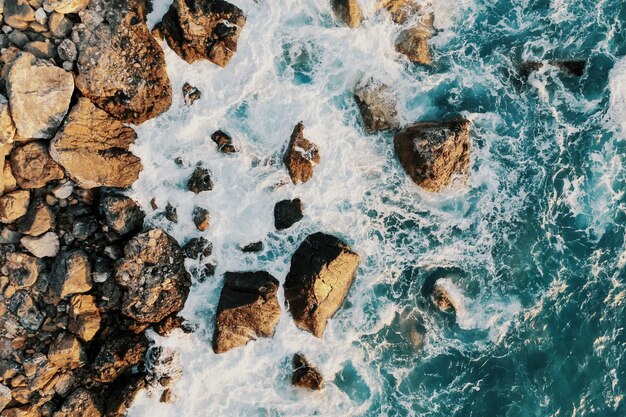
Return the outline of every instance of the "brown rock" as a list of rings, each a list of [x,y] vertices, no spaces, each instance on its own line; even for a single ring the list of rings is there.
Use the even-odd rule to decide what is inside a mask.
[[[292,362],[293,370],[291,381],[294,386],[311,389],[312,390],[320,390],[323,388],[324,380],[323,375],[313,366],[309,362],[303,355],[298,353],[294,355]]]
[[[76,368],[85,364],[86,360],[86,357],[81,345],[77,338],[72,334],[64,332],[59,334],[55,340],[50,346],[48,354],[48,359],[51,364],[60,368]]]
[[[102,186],[127,188],[135,182],[143,168],[140,160],[127,149],[135,142],[136,134],[133,129],[112,118],[105,112],[97,108],[87,98],[81,98],[72,109],[62,127],[55,137],[51,144],[50,152],[53,158],[64,167],[70,177],[82,188],[92,188]]]
[[[91,341],[100,328],[101,322],[100,312],[93,296],[84,294],[73,295],[70,304],[68,330],[73,333],[86,342]]]
[[[243,346],[251,340],[261,337],[269,337],[273,335],[280,316],[280,307],[276,295],[280,283],[267,272],[260,271],[258,272],[228,272],[224,274],[224,284],[217,309],[215,333],[213,339],[213,348],[216,353],[223,353],[236,347]]]
[[[204,191],[209,191],[213,189],[213,183],[209,171],[205,168],[201,166],[197,166],[188,181],[187,186],[188,190],[193,192],[197,194]]]
[[[413,0],[380,0],[377,5],[377,9],[385,8],[389,13],[393,21],[398,24],[404,24],[411,18],[421,12],[421,6]],[[433,16],[429,14],[429,15],[422,17],[426,24],[430,23],[432,25]]]
[[[288,169],[292,182],[295,184],[302,182],[306,182],[312,178],[314,166],[320,162],[320,157],[318,147],[314,144],[304,137],[304,127],[303,122],[299,122],[296,126],[291,136],[289,144],[283,160]]]
[[[92,288],[91,271],[91,267],[86,254],[81,250],[74,250],[67,252],[63,252],[57,256],[50,279],[49,287],[58,299],[64,298],[69,295],[86,292]]]
[[[291,261],[291,268],[286,278],[284,286],[285,298],[295,322],[299,328],[310,332],[317,337],[322,337],[328,320],[333,317],[344,301],[352,284],[360,257],[343,242],[336,237],[318,232],[307,237],[294,254]]]
[[[237,42],[246,19],[242,10],[235,6],[223,0],[175,0],[160,23],[155,27],[155,32],[166,40],[169,46],[182,58],[190,63],[203,59],[207,59],[224,68],[237,50]]]
[[[379,82],[369,80],[368,82],[358,87],[355,91],[354,96],[362,116],[365,127],[368,132],[373,132],[398,129],[399,125],[397,110],[397,99],[390,91],[388,86]]]
[[[358,27],[361,23],[363,19],[363,15],[359,4],[357,0],[331,0],[332,7],[334,12],[337,17],[346,23],[349,27],[353,28]]]
[[[93,363],[94,378],[100,382],[109,383],[114,381],[127,370],[140,362],[144,357],[147,351],[149,344],[145,334],[138,334],[118,332],[107,337],[104,341]]]
[[[100,405],[97,403],[96,398],[91,392],[83,388],[79,388],[72,393],[64,403],[60,409],[60,410],[54,413],[53,417],[102,417],[102,413]]]
[[[0,223],[11,223],[15,221],[26,214],[27,212],[30,199],[30,193],[25,190],[16,190],[18,191],[13,191],[0,196]]]
[[[428,41],[432,35],[430,30],[418,25],[404,30],[400,33],[395,43],[395,47],[396,51],[403,54],[412,62],[425,65],[429,65],[432,61],[428,45]]]
[[[15,148],[10,155],[10,160],[12,172],[15,177],[18,186],[22,188],[41,188],[51,181],[64,178],[64,173],[60,166],[51,158],[48,151],[48,147],[45,143],[37,141],[38,142],[30,142],[20,147]]]
[[[0,157],[0,161],[2,161],[3,169],[2,173],[0,176],[0,195],[13,191],[17,188],[17,183],[15,178],[13,175],[9,159],[6,160],[2,157]]]
[[[118,234],[124,235],[142,228],[145,216],[138,204],[131,198],[123,195],[116,194],[112,195],[108,195],[102,198],[100,204],[100,211],[103,215],[109,227]]]
[[[42,200],[39,199],[30,204],[27,214],[18,221],[17,225],[20,232],[31,236],[39,236],[50,230],[54,224],[54,216],[49,206]]]
[[[205,231],[209,228],[210,222],[210,216],[209,211],[201,207],[194,207],[192,214],[192,219],[196,227],[200,231]]]
[[[466,120],[455,120],[443,122],[423,122],[412,125],[397,133],[394,138],[395,150],[402,165],[414,182],[428,191],[437,192],[450,184],[454,176],[466,176],[469,167],[471,142],[469,136],[469,130],[470,122]]]
[[[211,140],[218,145],[218,150],[224,153],[233,153],[237,151],[233,143],[232,137],[222,130],[218,130],[211,135]]]
[[[5,0],[3,6],[4,20],[6,24],[16,29],[23,30],[28,28],[29,24],[35,20],[35,16],[34,11],[26,0]]]
[[[9,103],[6,97],[0,94],[0,145],[12,143],[14,138],[16,129],[10,114]]]
[[[14,252],[6,255],[6,265],[8,272],[9,281],[16,289],[20,289],[30,287],[35,284],[40,272],[41,265],[37,258],[21,253]]]
[[[190,106],[196,101],[201,98],[201,91],[197,88],[193,86],[186,82],[183,86],[182,91],[183,89],[184,101],[186,106]]]

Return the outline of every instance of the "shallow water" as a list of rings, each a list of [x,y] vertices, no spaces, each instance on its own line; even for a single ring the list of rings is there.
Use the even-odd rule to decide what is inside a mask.
[[[132,193],[148,211],[148,223],[163,227],[182,243],[198,234],[190,218],[195,203],[211,211],[211,227],[205,235],[213,242],[217,275],[203,279],[199,263],[187,263],[196,280],[183,315],[198,328],[194,334],[177,333],[166,339],[155,336],[156,343],[176,352],[184,375],[173,384],[174,403],[161,404],[157,389],[139,395],[130,416],[542,416],[626,416],[626,333],[625,155],[626,147],[626,3],[622,0],[438,0],[433,7],[439,33],[432,41],[435,65],[431,69],[411,65],[394,52],[393,40],[400,29],[374,10],[375,0],[361,1],[367,21],[357,30],[338,25],[327,1],[299,0],[272,1],[235,0],[248,16],[235,57],[224,70],[206,61],[189,66],[164,45],[175,96],[171,111],[139,127],[135,150],[146,166]],[[295,248],[310,232],[324,231],[344,238],[363,258],[347,302],[330,323],[322,340],[297,329],[284,310],[275,335],[218,356],[210,350],[214,316],[224,271],[267,270],[283,283]],[[466,185],[459,183],[436,195],[422,191],[409,180],[394,156],[391,134],[365,135],[352,94],[355,83],[370,75],[390,85],[399,97],[403,122],[462,116],[472,121],[472,176]],[[321,159],[311,182],[293,186],[280,159],[295,123],[304,120],[306,136],[320,146]],[[300,350],[326,375],[326,389],[315,394],[290,386],[290,358]],[[523,79],[516,70],[521,59],[588,58],[588,70],[580,79],[547,67]],[[458,292],[463,305],[456,321],[436,310],[426,295],[428,285],[441,276]],[[305,203],[305,218],[290,229],[276,233],[272,224],[274,202],[296,196]],[[211,168],[214,190],[196,195],[185,190],[185,183],[198,160]],[[220,127],[233,135],[241,152],[231,155],[219,154],[208,136]],[[148,207],[153,196],[160,208],[168,201],[178,208],[179,224],[173,225]],[[202,90],[203,97],[190,108],[184,107],[181,88],[186,81]],[[243,254],[239,247],[261,239],[266,247],[260,254]],[[170,1],[158,0],[149,19],[153,25],[167,9]],[[420,333],[426,334],[422,347],[414,347]],[[186,161],[182,168],[173,163],[176,156]]]

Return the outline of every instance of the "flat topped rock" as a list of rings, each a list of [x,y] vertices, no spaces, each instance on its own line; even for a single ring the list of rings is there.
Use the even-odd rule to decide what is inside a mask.
[[[328,321],[339,310],[346,298],[354,279],[360,256],[351,250],[349,246],[334,236],[318,232],[307,237],[292,256],[291,267],[284,284],[285,298],[288,303],[290,312],[297,326],[302,329],[310,332],[317,337],[322,337]]]
[[[174,0],[168,11],[163,17],[162,21],[155,27],[155,33],[165,39],[170,47],[183,59],[190,63],[203,59],[207,59],[224,68],[237,50],[237,44],[240,33],[246,21],[243,11],[234,5],[223,0]]]
[[[368,132],[373,132],[398,129],[399,125],[397,106],[397,99],[390,90],[388,85],[372,80],[370,80],[355,89],[354,97],[360,111],[365,127]]]
[[[441,122],[420,122],[407,127],[396,134],[394,138],[394,142],[396,153],[404,169],[415,183],[428,191],[437,192],[450,184],[455,176],[467,176],[469,168],[471,144],[469,134],[470,121],[464,120],[454,120]]]
[[[252,340],[262,337],[269,337],[273,335],[280,316],[280,308],[276,294],[280,283],[267,272],[259,271],[257,272],[228,272],[224,274],[224,284],[217,309],[216,326],[213,341],[213,348],[216,353],[223,353],[236,347],[243,346]]]
[[[313,175],[313,169],[320,161],[320,155],[317,145],[316,145],[304,137],[304,126],[303,122],[299,122],[294,129],[292,134],[285,154],[283,160],[288,170],[293,183],[295,184],[309,181]]]
[[[22,188],[41,188],[51,181],[64,178],[64,173],[60,166],[50,156],[47,143],[38,141],[36,142],[30,142],[13,150],[10,155],[10,160],[12,172],[16,180],[17,185]]]

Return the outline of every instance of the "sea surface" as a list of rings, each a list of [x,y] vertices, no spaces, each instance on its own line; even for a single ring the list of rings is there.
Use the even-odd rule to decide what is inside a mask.
[[[626,4],[624,0],[432,0],[438,34],[432,39],[433,67],[413,66],[394,50],[393,41],[401,29],[375,8],[375,0],[360,0],[366,19],[360,28],[351,29],[335,20],[328,0],[231,0],[248,15],[236,55],[225,69],[206,61],[188,65],[164,44],[175,100],[169,112],[139,127],[135,150],[146,167],[131,192],[147,211],[149,224],[164,228],[182,243],[200,234],[190,219],[194,204],[209,208],[212,226],[204,234],[214,245],[209,261],[218,265],[215,276],[205,277],[200,262],[186,261],[195,281],[183,315],[197,330],[189,335],[178,331],[166,339],[153,334],[155,343],[174,359],[164,370],[181,368],[182,374],[172,385],[173,402],[160,404],[158,387],[141,393],[130,412],[131,417],[329,416],[626,417],[626,57]],[[348,242],[363,258],[345,305],[330,322],[322,340],[296,328],[287,311],[283,311],[275,336],[216,356],[211,348],[215,312],[225,271],[266,270],[283,283],[294,251],[308,234],[318,231],[334,234]],[[435,194],[423,191],[410,180],[395,157],[391,133],[366,135],[352,94],[356,83],[369,76],[388,84],[399,98],[402,123],[462,116],[472,121],[471,177]],[[303,120],[306,137],[320,146],[321,160],[310,183],[293,185],[280,158],[296,123]],[[290,359],[295,352],[303,352],[323,373],[327,382],[322,392],[307,392],[290,386]],[[305,219],[283,232],[274,231],[273,206],[278,200],[300,197],[305,205]],[[585,75],[576,78],[547,65],[525,78],[517,71],[522,60],[587,59]],[[456,319],[437,310],[428,297],[428,287],[438,277],[445,280],[461,304]],[[186,181],[199,160],[211,168],[214,190],[194,195],[186,190]],[[209,135],[219,128],[231,133],[240,152],[230,155],[219,153]],[[203,98],[190,107],[184,106],[181,88],[185,81],[201,89]],[[157,23],[172,1],[156,0],[149,24]],[[261,239],[266,248],[258,254],[243,254],[239,247]],[[167,201],[178,209],[179,222],[173,225],[162,216]],[[149,209],[153,197],[160,209]]]

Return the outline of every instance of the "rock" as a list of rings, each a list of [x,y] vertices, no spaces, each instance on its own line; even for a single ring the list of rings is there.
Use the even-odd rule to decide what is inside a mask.
[[[51,229],[54,225],[54,214],[48,205],[42,200],[38,199],[31,203],[25,216],[21,217],[17,223],[18,229],[21,233],[36,237],[45,233]]]
[[[30,41],[29,37],[23,32],[19,30],[13,30],[8,36],[8,40],[14,45],[21,49],[23,49]]]
[[[557,68],[560,70],[579,77],[583,75],[586,67],[586,61],[582,60],[553,60],[548,62],[548,64]],[[527,76],[531,72],[540,70],[543,67],[544,63],[539,61],[526,61],[522,63],[521,68],[522,73]]]
[[[291,381],[292,385],[313,390],[320,390],[323,388],[324,380],[323,375],[313,366],[309,362],[303,355],[298,353],[293,356],[292,363],[293,369]]]
[[[22,326],[29,331],[37,331],[43,322],[44,316],[40,311],[32,296],[25,290],[18,290],[11,298],[9,304],[9,310],[18,317]]]
[[[171,87],[166,69],[164,55],[159,45],[150,33],[146,25],[142,2],[120,0],[114,9],[106,8],[110,15],[92,31],[87,28],[81,29],[78,34],[78,51],[76,87],[88,98],[99,107],[114,117],[124,122],[139,124],[166,111],[171,105]]]
[[[25,51],[40,59],[49,60],[56,57],[56,49],[54,44],[48,41],[33,41],[24,46],[24,51]]]
[[[402,31],[396,40],[395,45],[396,51],[403,54],[412,62],[425,65],[429,65],[432,61],[428,45],[428,41],[432,35],[431,31],[428,29],[418,25],[409,28]]]
[[[109,383],[114,381],[128,369],[138,364],[144,357],[147,351],[149,344],[145,334],[136,334],[124,332],[117,332],[104,339],[103,343],[93,363],[94,379],[100,382]]]
[[[100,206],[100,211],[105,219],[107,224],[112,230],[121,235],[125,235],[142,228],[145,215],[139,206],[132,198],[121,195],[109,195],[101,199]]]
[[[232,137],[226,133],[221,130],[218,130],[211,135],[211,139],[218,145],[218,150],[224,153],[233,153],[237,151],[233,143]]]
[[[44,142],[37,141],[35,142],[30,142],[13,150],[10,155],[10,162],[13,174],[19,187],[24,188],[39,188],[44,187],[50,181],[61,179],[64,177],[64,173],[60,166],[51,158],[48,152],[48,147]]]
[[[197,259],[201,256],[206,257],[210,256],[212,253],[212,245],[206,238],[202,237],[196,237],[191,239],[183,246],[182,250],[183,254],[186,258]]]
[[[127,243],[124,250],[125,256],[116,266],[115,281],[125,289],[123,298],[122,313],[141,323],[156,323],[168,316],[181,310],[187,298],[191,284],[191,279],[184,267],[184,258],[181,250],[176,241],[162,230],[158,229],[152,229],[136,236]]]
[[[89,391],[83,388],[79,388],[72,393],[63,404],[59,411],[54,413],[53,417],[102,417],[102,411],[96,400],[94,395]]]
[[[296,126],[291,136],[289,144],[283,160],[288,169],[292,182],[295,184],[302,182],[306,182],[312,178],[314,166],[320,162],[320,157],[318,147],[314,144],[304,137],[304,127],[303,122],[299,122]]]
[[[291,200],[284,200],[277,202],[274,208],[274,223],[277,230],[287,229],[303,218],[303,205],[300,199],[298,198]]]
[[[245,253],[250,253],[259,252],[263,250],[264,246],[262,241],[256,241],[258,242],[253,242],[246,245],[240,250]]]
[[[35,20],[35,13],[26,0],[4,0],[4,22],[15,29],[24,30],[28,28],[29,24]]]
[[[184,318],[177,315],[170,315],[160,322],[153,326],[154,331],[161,336],[166,336],[170,334],[173,330],[181,327],[185,321]]]
[[[145,374],[141,373],[130,373],[128,372],[117,380],[115,384],[111,384],[110,389],[105,393],[106,403],[106,417],[124,417],[128,415],[128,411],[138,394],[146,387]]]
[[[72,22],[61,13],[54,12],[49,15],[48,25],[51,33],[55,38],[63,39],[67,37],[70,33],[73,26]]]
[[[59,13],[65,14],[76,13],[84,9],[88,6],[90,0],[45,0],[43,3],[47,10],[52,11]]]
[[[357,0],[332,0],[331,3],[334,12],[336,16],[348,25],[349,27],[354,28],[358,27],[361,23],[363,19],[363,14],[360,6]]]
[[[237,50],[237,42],[246,19],[242,10],[235,6],[223,0],[175,0],[159,24],[154,28],[157,34],[165,39],[170,47],[182,58],[190,63],[203,59],[207,59],[224,68]]]
[[[307,237],[292,256],[291,267],[285,281],[284,288],[285,298],[295,322],[299,328],[310,332],[317,337],[322,337],[328,320],[333,317],[344,301],[353,282],[360,258],[349,246],[337,238],[333,236],[318,232]]]
[[[397,99],[391,92],[387,85],[370,80],[368,82],[358,87],[354,93],[354,97],[360,111],[365,127],[368,132],[373,132],[398,129],[399,123],[397,109]]]
[[[9,282],[17,289],[28,288],[35,284],[39,275],[42,266],[37,258],[35,258],[26,254],[14,252],[6,255],[6,266],[8,270],[8,274]]]
[[[38,258],[51,257],[55,257],[59,251],[60,245],[58,237],[55,232],[48,232],[38,237],[25,236],[20,239],[21,244],[32,254]]]
[[[8,99],[4,96],[0,94],[0,145],[12,143],[14,138],[16,129],[11,116],[9,108],[9,104]]]
[[[261,337],[269,337],[273,335],[280,316],[280,308],[276,294],[280,283],[267,272],[260,271],[258,272],[228,272],[224,274],[224,284],[217,309],[215,333],[213,339],[213,348],[216,353],[223,353],[236,347],[243,346],[251,340]]]
[[[84,341],[89,343],[100,329],[101,321],[100,312],[93,296],[84,294],[77,294],[72,297],[70,304],[68,330]]]
[[[72,235],[76,240],[81,241],[87,240],[91,236],[97,231],[100,226],[98,220],[95,216],[88,216],[75,220],[72,226]]]
[[[437,192],[450,184],[454,176],[466,176],[469,167],[471,142],[469,136],[469,130],[470,122],[466,120],[455,120],[443,122],[422,122],[411,125],[396,134],[394,138],[394,143],[397,156],[405,170],[414,182],[428,191]]]
[[[30,53],[22,52],[3,70],[6,74],[7,91],[13,120],[20,136],[24,138],[35,139],[47,139],[52,137],[66,115],[74,88],[74,78],[71,74],[51,64],[47,61],[39,59]]]
[[[60,59],[64,61],[68,61],[75,62],[77,58],[77,54],[78,54],[76,46],[70,39],[66,39],[61,42],[57,48],[57,52]]]
[[[201,98],[201,91],[197,88],[192,86],[188,83],[186,82],[183,86],[182,91],[183,89],[184,101],[186,106],[190,106],[196,101]]]
[[[87,98],[81,98],[72,109],[62,127],[51,143],[50,152],[52,158],[64,167],[67,173],[80,187],[88,189],[101,186],[126,188],[131,186],[137,179],[143,168],[140,159],[128,150],[137,137],[133,129],[112,118],[105,112],[97,108]]]
[[[421,13],[421,6],[413,0],[380,0],[377,5],[377,9],[383,8],[387,9],[393,21],[397,24],[404,25],[410,18]],[[422,17],[423,22],[427,25],[432,26],[434,16],[431,14]]]
[[[12,170],[10,165],[10,161],[7,160],[2,163],[3,167],[2,174],[0,177],[0,195],[13,191],[17,188],[17,184],[15,178],[12,173]],[[0,163],[4,159],[0,156]]]
[[[176,207],[172,206],[169,202],[166,204],[165,211],[165,215],[166,219],[173,223],[177,223],[178,221],[178,216]]]
[[[452,313],[461,313],[464,311],[463,298],[459,290],[449,278],[441,278],[435,282],[432,288],[431,295],[433,302],[437,308],[443,312]]]
[[[192,212],[192,219],[196,227],[200,231],[205,231],[209,228],[210,224],[210,216],[209,211],[201,207],[195,206]]]
[[[11,223],[24,216],[27,212],[30,199],[30,193],[25,190],[16,190],[18,191],[13,191],[0,196],[0,223]]]
[[[58,299],[62,299],[69,295],[87,292],[92,288],[91,271],[91,266],[86,254],[81,250],[74,250],[61,253],[57,258],[53,267],[53,272],[50,278],[49,287]]]
[[[197,194],[203,191],[209,191],[213,189],[213,183],[209,171],[205,168],[201,166],[197,166],[188,181],[187,186],[188,190],[193,192]]]
[[[0,384],[0,412],[2,412],[11,401],[12,399],[11,390],[6,386],[2,384]]]
[[[48,354],[48,359],[50,363],[60,368],[76,368],[86,363],[86,355],[82,348],[81,344],[75,336],[66,332],[64,332],[59,334],[55,340],[50,346]]]

